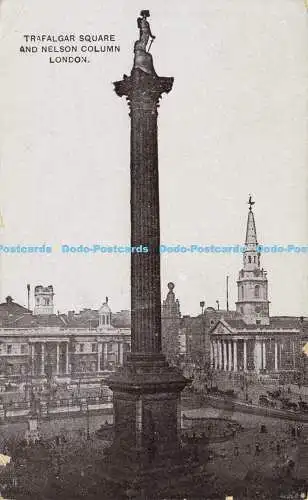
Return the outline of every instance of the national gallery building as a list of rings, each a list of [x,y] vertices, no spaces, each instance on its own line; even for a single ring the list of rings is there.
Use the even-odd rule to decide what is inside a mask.
[[[130,349],[130,328],[115,327],[111,323],[112,316],[107,297],[105,301],[94,317],[80,319],[76,314],[54,314],[53,298],[54,294],[52,285],[45,287],[39,285],[34,288],[34,312],[14,302],[9,295],[5,302],[0,304],[0,387],[10,382],[19,385],[29,381],[46,382],[49,378],[59,382],[69,382],[87,378],[100,379],[102,374],[114,370],[116,366],[121,365],[126,354]]]

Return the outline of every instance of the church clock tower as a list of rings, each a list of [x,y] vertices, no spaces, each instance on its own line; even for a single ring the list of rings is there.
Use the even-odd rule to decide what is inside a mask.
[[[267,272],[260,268],[260,253],[258,250],[258,246],[254,214],[252,208],[254,204],[250,195],[248,202],[249,208],[246,233],[245,248],[243,255],[243,267],[239,273],[239,278],[237,282],[238,290],[238,300],[236,303],[236,311],[242,315],[244,321],[248,324],[258,324],[269,325],[269,309]]]

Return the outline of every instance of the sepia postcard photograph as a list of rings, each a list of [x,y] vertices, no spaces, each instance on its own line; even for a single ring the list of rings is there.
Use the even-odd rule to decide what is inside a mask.
[[[116,0],[0,0],[0,500],[308,500],[308,3],[304,0],[167,0]]]

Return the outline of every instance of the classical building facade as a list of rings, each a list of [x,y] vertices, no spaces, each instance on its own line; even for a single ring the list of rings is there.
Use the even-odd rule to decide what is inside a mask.
[[[33,312],[26,308],[14,302],[11,297],[7,297],[5,302],[0,305],[0,385],[11,383],[24,383],[29,380],[38,381],[45,381],[52,378],[56,380],[69,382],[86,377],[99,378],[102,374],[113,370],[116,366],[121,365],[126,354],[130,349],[130,328],[117,328],[112,325],[112,316],[107,297],[98,312],[98,321],[94,320],[90,324],[87,318],[83,321],[73,315],[53,314],[53,286],[46,287],[38,286],[35,289],[35,304]]]
[[[211,347],[210,352],[211,364],[214,370],[239,372],[272,373],[291,372],[295,373],[298,369],[302,348],[302,333],[306,323],[305,318],[291,317],[271,317],[269,313],[268,286],[267,273],[261,266],[261,262],[254,215],[251,203],[248,214],[245,244],[245,250],[243,254],[243,265],[237,282],[238,292],[238,299],[236,303],[236,311],[232,316],[228,313],[220,318],[210,331]]]

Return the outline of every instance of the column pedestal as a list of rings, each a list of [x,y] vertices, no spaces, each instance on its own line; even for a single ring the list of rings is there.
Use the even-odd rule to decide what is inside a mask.
[[[113,390],[115,437],[109,452],[112,456],[113,467],[118,463],[117,472],[122,478],[127,480],[131,478],[133,474],[146,475],[154,468],[163,467],[166,460],[171,459],[182,458],[179,438],[180,428],[180,414],[178,410],[180,399],[180,393],[188,381],[176,370],[169,367],[165,360],[158,357],[152,360],[139,358],[138,362],[130,360],[129,354],[125,366],[121,369],[108,380],[108,385]]]

